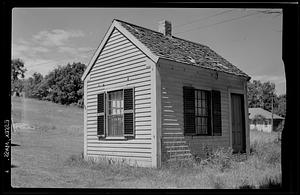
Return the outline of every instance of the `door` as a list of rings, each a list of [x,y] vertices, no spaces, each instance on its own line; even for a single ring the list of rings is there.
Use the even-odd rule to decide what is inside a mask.
[[[240,94],[236,94],[232,93],[231,96],[231,113],[232,133],[232,143],[233,151],[234,153],[241,152],[245,152],[245,126],[245,121],[244,102],[244,96]]]

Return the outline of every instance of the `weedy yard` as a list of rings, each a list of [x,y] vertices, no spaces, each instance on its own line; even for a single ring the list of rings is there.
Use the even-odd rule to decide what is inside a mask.
[[[276,133],[266,133],[254,131],[250,131],[251,145],[251,154],[247,157],[240,155],[232,155],[229,149],[219,149],[210,155],[208,159],[200,161],[196,160],[180,161],[168,164],[159,169],[132,167],[125,164],[112,162],[104,160],[100,162],[84,161],[82,157],[83,145],[83,109],[59,105],[52,103],[30,99],[12,98],[12,116],[15,124],[15,130],[12,134],[12,158],[11,181],[12,187],[81,188],[202,188],[260,188],[279,187],[281,183],[281,143]]]

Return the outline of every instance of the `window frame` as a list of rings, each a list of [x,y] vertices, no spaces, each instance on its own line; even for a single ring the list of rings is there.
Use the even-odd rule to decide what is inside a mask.
[[[204,89],[202,89],[194,88],[194,92],[195,110],[194,120],[195,122],[194,132],[193,136],[211,136],[213,135],[212,130],[212,109],[212,102],[210,95],[211,91]],[[196,115],[200,113],[198,113],[198,103],[199,101],[198,94],[199,91],[200,93],[204,92],[205,98],[206,101],[205,101],[207,109],[207,116],[204,116]],[[207,131],[206,129],[206,133],[197,133],[197,130],[198,122],[196,119],[201,118],[205,117],[207,121],[206,125]],[[203,99],[201,99],[200,98],[201,103]],[[202,98],[202,94],[201,93],[201,98]],[[203,109],[203,107],[200,108]],[[196,98],[197,96],[197,100]],[[202,103],[201,104],[202,106]]]
[[[135,130],[136,132],[135,125],[135,87],[130,85],[126,85],[128,86],[122,86],[113,88],[109,88],[105,89],[96,95],[103,93],[104,95],[105,102],[103,103],[105,104],[104,107],[104,134],[103,136],[99,136],[97,133],[98,140],[124,140],[135,139]],[[120,136],[114,136],[108,135],[108,105],[109,107],[108,100],[108,94],[112,92],[118,91],[122,90],[123,102],[123,112],[122,114],[123,116],[122,133],[124,133]],[[132,113],[133,115],[133,133],[131,134],[126,134],[125,131],[125,118],[124,120],[125,113]],[[124,91],[128,89],[132,89],[133,90],[133,94],[132,101],[133,107],[131,111],[129,110],[125,110],[125,104],[124,95]],[[98,117],[98,112],[97,115]]]
[[[191,138],[195,137],[204,136],[216,136],[218,137],[223,136],[222,133],[222,93],[220,89],[211,88],[203,87],[196,87],[190,84],[186,84],[188,85],[183,85],[183,112],[184,122],[183,126],[184,136],[191,137]],[[209,112],[207,125],[208,131],[205,133],[198,133],[196,130],[197,126],[196,121],[197,116],[196,109],[197,106],[195,100],[197,96],[195,94],[198,90],[207,92],[208,100],[208,112]],[[191,104],[194,107],[192,116],[188,116],[191,114]],[[193,96],[193,104],[190,102]],[[191,97],[191,92],[193,95]]]
[[[110,139],[111,138],[125,138],[124,133],[124,96],[124,90],[123,88],[121,89],[115,89],[110,91],[106,91],[105,96],[106,94],[105,103],[105,118],[106,124],[105,128],[106,138]],[[122,130],[122,135],[112,136],[114,135],[109,135],[109,116],[113,116],[111,115],[109,115],[109,95],[110,93],[119,92],[117,91],[122,91],[121,102],[123,99],[123,109],[121,105],[121,110],[122,114],[118,114],[122,116],[122,122],[123,120],[121,127],[122,127],[121,132]]]

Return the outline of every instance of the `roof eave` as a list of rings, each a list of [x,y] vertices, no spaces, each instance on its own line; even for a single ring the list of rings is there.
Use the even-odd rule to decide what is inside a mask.
[[[212,71],[216,71],[221,72],[227,74],[236,76],[241,77],[245,79],[247,80],[245,81],[249,81],[251,78],[250,76],[246,75],[235,74],[219,70],[214,70],[214,69],[201,66],[197,66],[189,63],[180,62],[172,59],[166,58],[160,56],[159,59],[158,64],[159,62],[159,61],[163,60],[170,61],[183,64],[197,67],[205,69]]]

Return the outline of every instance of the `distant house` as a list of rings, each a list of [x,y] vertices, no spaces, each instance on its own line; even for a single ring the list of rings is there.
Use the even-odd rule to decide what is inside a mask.
[[[277,128],[284,119],[284,118],[275,114],[273,114],[273,128],[272,125],[272,113],[268,111],[261,108],[249,108],[249,113],[250,113],[249,117],[250,121],[250,129],[255,129],[260,131],[269,132],[276,130]]]
[[[95,53],[82,77],[84,84],[84,158],[109,158],[143,166],[154,167],[159,167],[163,161],[189,157],[202,154],[204,148],[227,147],[232,147],[235,152],[249,152],[249,130],[248,117],[247,92],[247,81],[251,78],[242,71],[223,58],[207,46],[172,36],[171,22],[165,21],[159,22],[159,32],[118,20],[113,20],[100,45]]]

